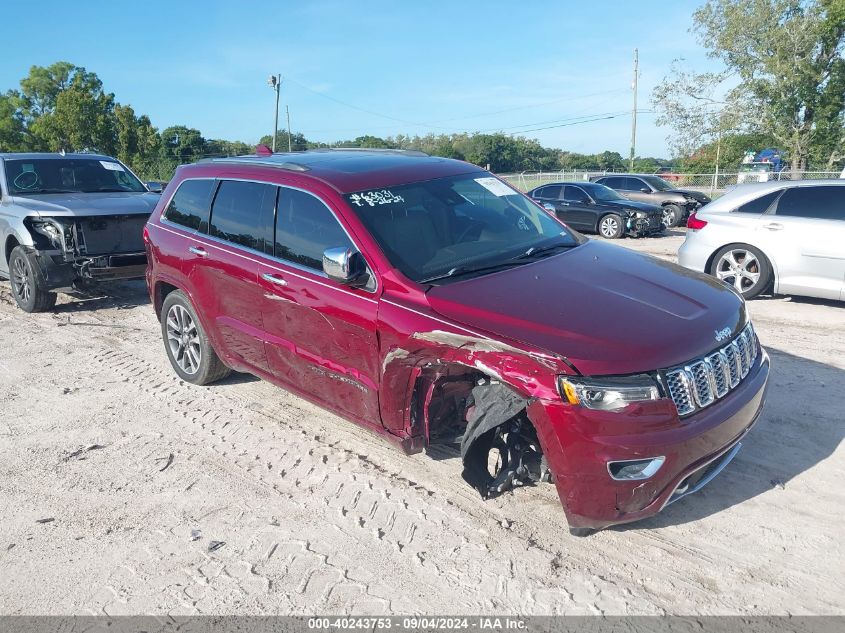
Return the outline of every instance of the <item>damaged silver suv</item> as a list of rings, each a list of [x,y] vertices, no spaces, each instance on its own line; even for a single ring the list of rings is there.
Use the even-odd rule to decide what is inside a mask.
[[[90,154],[9,153],[0,155],[0,276],[11,281],[12,295],[20,308],[27,312],[50,310],[56,303],[56,291],[85,287],[100,281],[143,277],[147,265],[142,236],[143,228],[159,198],[124,165],[116,159],[104,155]]]

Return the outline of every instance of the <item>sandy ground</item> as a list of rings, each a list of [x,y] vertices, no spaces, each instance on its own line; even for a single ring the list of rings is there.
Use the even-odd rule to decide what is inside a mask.
[[[141,283],[117,285],[105,297],[83,300],[64,297],[53,313],[29,316],[14,308],[6,283],[0,284],[0,614],[448,613],[515,612],[526,614],[832,614],[845,612],[843,533],[845,465],[843,395],[845,388],[845,304],[804,299],[764,298],[749,304],[758,331],[772,358],[772,386],[763,416],[735,461],[710,486],[645,522],[583,538],[571,537],[552,486],[524,489],[484,503],[460,478],[458,453],[446,450],[408,457],[367,432],[265,382],[241,374],[208,389],[181,384],[166,361],[156,320]],[[673,260],[683,232],[666,237],[622,243]]]

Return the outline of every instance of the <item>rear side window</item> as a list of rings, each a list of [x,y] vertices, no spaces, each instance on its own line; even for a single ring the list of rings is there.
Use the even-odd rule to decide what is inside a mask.
[[[775,213],[779,216],[786,216],[845,221],[845,187],[837,186],[804,186],[787,189],[778,201]]]
[[[201,180],[194,179],[182,182],[165,211],[163,217],[170,222],[187,228],[204,232],[207,228],[208,215],[210,200],[217,181],[208,179]]]
[[[627,191],[642,191],[640,190],[645,189],[652,190],[640,178],[624,178],[625,182],[623,189]]]
[[[597,182],[613,189],[620,190],[626,189],[626,179],[621,177],[607,177],[609,178],[599,179]]]
[[[268,184],[240,181],[222,181],[212,207],[209,231],[209,235],[265,253],[272,253],[273,218],[276,201],[277,187]]]
[[[772,203],[783,190],[776,190],[767,194],[745,203],[733,211],[738,213],[761,214],[768,210]]]
[[[559,200],[562,187],[559,185],[551,185],[543,188],[539,197],[543,199],[552,200]]]
[[[275,240],[275,256],[322,272],[322,261],[323,253],[326,249],[340,247],[355,248],[350,239],[329,208],[314,196],[298,190],[282,188],[279,195]]]

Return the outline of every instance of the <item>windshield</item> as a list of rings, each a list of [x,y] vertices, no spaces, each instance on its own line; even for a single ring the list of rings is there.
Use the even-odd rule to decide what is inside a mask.
[[[4,162],[8,189],[11,195],[24,195],[50,193],[135,192],[143,192],[147,189],[140,181],[119,163],[113,160],[102,160],[90,158],[38,158],[34,159],[9,159]]]
[[[585,183],[577,185],[584,189],[594,200],[607,202],[621,200],[626,200],[617,192],[607,186],[596,183]]]
[[[658,191],[666,191],[675,188],[663,179],[657,176],[651,176],[641,176],[641,178]]]
[[[772,163],[745,163],[740,166],[740,171],[743,172],[766,171],[772,171]]]
[[[413,281],[424,282],[438,277],[471,273],[500,266],[519,265],[530,262],[529,256],[545,253],[551,254],[556,247],[572,247],[581,243],[581,239],[520,193],[493,177],[476,174],[449,177],[383,189],[362,191],[344,196],[377,241],[392,264]]]

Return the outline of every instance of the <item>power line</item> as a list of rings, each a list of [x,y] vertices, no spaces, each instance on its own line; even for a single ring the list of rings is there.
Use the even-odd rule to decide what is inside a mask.
[[[511,135],[544,130],[565,127],[604,120],[613,119],[625,116],[630,116],[631,112],[619,112],[621,113],[612,114],[605,116],[600,116],[595,118],[549,126],[507,133]],[[642,114],[648,114],[653,113],[652,111],[638,111]]]
[[[557,118],[552,120],[548,120],[519,125],[493,128],[478,131],[481,133],[510,130],[517,130],[517,128],[524,128],[542,125],[560,123],[595,117],[600,117],[612,114],[614,115],[622,113],[620,112],[610,112],[606,113],[596,113],[588,115],[580,115],[563,118]]]
[[[514,111],[527,109],[569,101],[573,101],[627,91],[627,88],[623,88],[582,95],[572,96],[528,105],[520,106],[484,113],[436,120],[431,123],[439,123],[477,118],[481,118]]]
[[[627,89],[617,89],[582,95],[577,95],[529,105],[513,107],[491,112],[439,120],[429,123],[410,121],[364,108],[315,90],[289,77],[287,80],[316,95],[339,104],[371,115],[405,124],[442,130],[454,130],[454,127],[435,125],[439,123],[478,118],[552,104],[583,99],[617,93]],[[542,124],[553,121],[534,123],[495,129],[510,129]],[[313,130],[309,132],[329,132],[330,130],[317,131]],[[570,119],[558,119],[554,121],[565,121]],[[345,128],[351,130],[356,128]]]
[[[431,127],[439,129],[447,129],[440,126],[435,126],[423,123],[411,121],[387,115],[363,108],[312,89],[305,85],[292,79],[288,78],[288,81],[295,84],[316,95],[345,106],[371,115],[406,124],[424,127]]]

